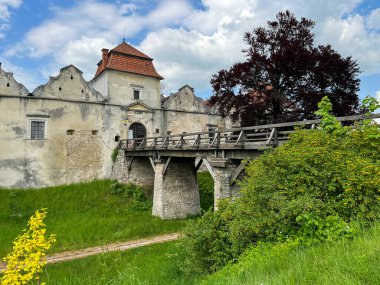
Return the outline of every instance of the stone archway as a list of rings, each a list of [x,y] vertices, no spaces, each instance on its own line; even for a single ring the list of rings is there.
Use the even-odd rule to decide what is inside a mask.
[[[146,128],[140,123],[132,123],[130,127],[129,126],[128,137],[129,139],[142,138],[146,137]]]

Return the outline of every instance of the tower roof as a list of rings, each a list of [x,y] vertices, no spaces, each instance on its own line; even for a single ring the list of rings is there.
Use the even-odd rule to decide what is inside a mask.
[[[114,48],[109,51],[107,49],[103,49],[103,55],[102,60],[98,63],[98,67],[94,78],[100,75],[104,70],[108,69],[120,71],[133,73],[157,78],[161,80],[163,77],[157,73],[153,64],[153,59],[148,56],[127,43],[123,42]]]

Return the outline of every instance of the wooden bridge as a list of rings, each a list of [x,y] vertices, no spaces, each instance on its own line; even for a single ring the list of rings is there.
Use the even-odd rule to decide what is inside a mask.
[[[300,127],[307,129],[316,129],[322,120],[309,120],[303,121],[236,128],[225,131],[186,133],[156,137],[136,138],[119,141],[119,158],[114,168],[115,178],[124,181],[132,181],[154,187],[153,215],[156,215],[164,219],[181,218],[199,213],[199,195],[196,176],[196,172],[203,163],[214,178],[214,200],[216,209],[218,199],[233,196],[238,192],[238,187],[235,182],[243,177],[246,160],[254,159],[261,154],[263,150],[275,147],[287,141],[290,134]],[[340,117],[336,119],[346,125],[354,125],[354,122],[369,119],[380,118],[380,114],[375,114],[370,117],[363,115]]]

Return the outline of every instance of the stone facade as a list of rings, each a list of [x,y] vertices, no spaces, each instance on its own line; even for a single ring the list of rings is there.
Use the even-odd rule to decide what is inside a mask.
[[[72,65],[62,68],[57,76],[50,77],[49,81],[30,92],[13,78],[13,74],[5,71],[0,67],[0,187],[23,188],[49,186],[101,178],[110,178],[113,165],[111,155],[121,139],[126,139],[137,134],[135,129],[143,129],[148,137],[187,132],[196,132],[229,128],[231,122],[212,112],[206,105],[204,101],[196,97],[192,88],[186,85],[176,93],[162,100],[160,92],[160,81],[162,77],[155,71],[152,59],[125,43],[123,43],[109,51],[104,49],[102,59],[98,64],[96,75],[89,83],[84,79],[80,70]],[[124,180],[138,180],[137,174],[128,170],[123,176]],[[141,161],[133,160],[134,166],[143,168],[149,166],[149,160]],[[146,178],[140,181],[144,184],[153,184],[153,168]]]

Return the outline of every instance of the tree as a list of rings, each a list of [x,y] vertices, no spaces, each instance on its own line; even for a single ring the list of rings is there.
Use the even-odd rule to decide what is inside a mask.
[[[380,128],[375,124],[365,121],[358,123],[353,127],[342,126],[330,112],[332,107],[326,96],[320,103],[318,113],[322,117],[320,128],[314,129],[299,129],[292,133],[289,141],[251,161],[245,168],[245,177],[240,184],[241,188],[238,197],[220,200],[216,212],[208,212],[199,219],[191,222],[185,230],[181,245],[183,252],[182,270],[186,272],[213,272],[237,260],[247,249],[255,247],[259,252],[264,244],[271,245],[283,243],[306,246],[353,236],[356,222],[361,226],[369,226],[380,219]],[[377,106],[373,99],[367,98],[364,103],[364,108],[373,111]]]
[[[290,11],[277,13],[277,21],[268,21],[268,28],[259,27],[245,34],[244,41],[248,44],[248,48],[243,50],[246,56],[246,61],[236,63],[228,70],[223,69],[212,76],[211,83],[215,94],[210,98],[210,104],[218,106],[218,110],[224,115],[231,114],[233,121],[239,121],[243,126],[291,121],[316,118],[314,113],[317,109],[317,104],[324,96],[328,96],[334,107],[333,114],[337,116],[353,115],[358,112],[359,102],[357,94],[360,82],[358,78],[359,70],[357,63],[350,57],[344,58],[329,45],[314,47],[314,35],[311,31],[315,24],[312,20],[304,18],[298,21]]]

